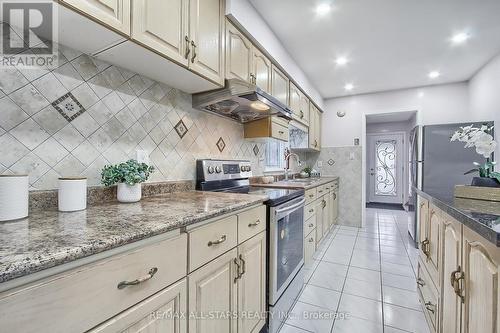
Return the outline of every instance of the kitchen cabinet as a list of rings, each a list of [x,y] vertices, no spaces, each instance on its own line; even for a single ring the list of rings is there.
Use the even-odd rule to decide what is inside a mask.
[[[258,333],[265,323],[265,318],[256,315],[254,316],[247,314],[264,314],[266,310],[266,232],[264,231],[238,246],[238,257],[241,267],[241,271],[240,276],[237,282],[238,286],[238,311],[241,315],[238,319],[238,333]],[[211,333],[216,331],[207,331]]]
[[[235,320],[231,320],[228,316],[222,316],[218,318],[209,318],[210,314],[218,315],[237,312],[237,279],[239,272],[237,261],[237,249],[235,248],[204,266],[193,272],[188,277],[189,299],[189,313],[196,317],[189,319],[189,333],[209,333],[213,332],[224,333],[237,333],[237,325]]]
[[[305,237],[304,242],[304,263],[307,267],[308,266],[313,262],[313,258],[316,248],[316,232],[313,230]]]
[[[438,278],[439,266],[441,260],[440,257],[440,241],[441,237],[440,233],[442,221],[441,213],[437,208],[432,205],[429,205],[428,201],[422,200],[421,199],[419,207],[420,239],[421,239],[419,252],[425,263],[426,267],[433,282],[439,288],[440,282]]]
[[[310,106],[309,123],[309,148],[313,150],[320,151],[321,149],[321,113],[311,102]]]
[[[323,204],[323,232],[325,235],[328,231],[331,225],[331,204],[332,204],[330,200],[331,198],[330,193],[328,193],[324,195]]]
[[[282,141],[288,142],[289,138],[289,134],[288,121],[282,118],[278,117],[269,117],[250,122],[244,124],[244,138],[273,138]]]
[[[225,55],[224,40],[224,17],[225,13],[224,0],[189,0],[189,8],[190,12],[189,23],[189,31],[191,42],[191,48],[189,68],[197,73],[222,85],[224,84],[224,59]]]
[[[166,56],[180,64],[188,67],[188,61],[191,50],[190,39],[188,31],[188,23],[189,19],[188,8],[189,0],[134,0],[133,5],[132,38],[141,43]]]
[[[187,320],[181,318],[187,312],[187,286],[186,277],[179,282],[161,291],[95,328],[89,331],[89,333],[114,333],[118,332],[135,333],[143,332],[146,327],[148,332],[187,333]]]
[[[458,296],[463,299],[462,310],[462,328],[461,332],[465,333],[488,332],[498,332],[500,323],[500,281],[499,277],[500,269],[500,249],[464,225],[463,228],[463,240],[462,257],[463,271],[457,272],[454,276]]]
[[[422,262],[422,258],[419,258],[417,265],[417,289],[421,304],[423,308],[424,314],[430,327],[432,332],[436,332],[439,324],[440,310],[440,305],[438,293],[438,289],[434,285],[425,267]]]
[[[226,21],[226,78],[231,79],[236,78],[250,83],[253,76],[252,68],[253,52],[253,46],[249,39],[244,36],[241,32],[228,21]]]
[[[425,255],[424,250],[428,241],[427,237],[429,236],[427,231],[429,227],[428,225],[429,223],[428,218],[429,220],[429,201],[419,195],[418,200],[418,215],[417,213],[419,224],[419,237],[418,241],[419,245],[419,252],[421,255]]]
[[[130,16],[131,18],[131,0],[61,0],[60,2],[71,7],[93,19],[105,25],[126,35],[130,35],[131,27]]]
[[[275,97],[279,101],[283,104],[287,106],[289,105],[289,80],[287,76],[277,67],[273,63],[272,67],[271,80],[271,95]]]
[[[254,47],[252,54],[252,72],[254,83],[258,87],[267,93],[271,94],[271,88],[272,64],[270,60],[260,51]]]
[[[461,265],[462,243],[462,225],[457,221],[448,216],[444,216],[442,223],[442,240],[443,244],[442,261],[443,290],[442,295],[442,310],[443,308],[441,328],[441,332],[460,333],[461,305],[461,299],[456,293],[449,279]]]
[[[337,187],[333,189],[331,194],[332,196],[332,222],[333,224],[337,224],[338,220],[339,210],[339,200],[338,196],[339,190],[338,192],[338,187]]]
[[[317,244],[322,240],[323,236],[323,219],[324,217],[323,202],[322,198],[320,198],[315,202],[316,206],[315,208],[316,212],[316,244]]]
[[[308,97],[304,94],[302,92],[293,82],[290,82],[289,102],[289,106],[293,113],[293,119],[306,125],[309,123],[309,110],[310,106]]]

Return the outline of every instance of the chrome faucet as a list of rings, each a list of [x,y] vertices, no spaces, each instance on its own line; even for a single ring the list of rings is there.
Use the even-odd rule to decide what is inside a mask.
[[[295,156],[298,164],[300,165],[300,159],[298,155],[294,153],[290,152],[289,148],[288,150],[287,148],[285,151],[285,163],[286,161],[285,170],[285,180],[288,180],[289,178],[290,161],[290,157]]]

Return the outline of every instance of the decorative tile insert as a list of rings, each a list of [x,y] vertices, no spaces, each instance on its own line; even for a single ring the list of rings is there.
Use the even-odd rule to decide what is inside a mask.
[[[80,103],[73,95],[70,91],[68,93],[62,96],[52,103],[52,104],[57,111],[69,122],[73,121],[75,119],[86,111],[84,107]]]
[[[221,138],[223,137],[220,137],[216,144],[220,152],[223,152],[226,146],[226,145],[223,139]]]
[[[258,156],[259,152],[259,149],[257,145],[254,145],[253,150],[255,156]]]
[[[183,121],[181,119],[174,127],[176,131],[180,138],[182,138],[187,134],[188,130]]]
[[[335,163],[336,162],[332,159],[329,159],[327,163],[331,166],[333,166]]]

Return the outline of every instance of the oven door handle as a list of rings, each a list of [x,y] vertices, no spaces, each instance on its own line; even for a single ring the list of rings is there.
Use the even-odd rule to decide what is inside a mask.
[[[301,206],[303,206],[305,202],[305,198],[298,202],[298,203],[288,207],[281,209],[276,209],[276,214],[281,214],[285,212],[292,211],[300,207]]]

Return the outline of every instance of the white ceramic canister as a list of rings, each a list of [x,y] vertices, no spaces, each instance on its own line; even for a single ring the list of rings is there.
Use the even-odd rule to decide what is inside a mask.
[[[140,183],[131,186],[125,183],[118,183],[117,190],[117,199],[119,202],[126,203],[131,203],[140,201],[142,196],[142,188]]]
[[[14,220],[24,218],[28,216],[29,204],[29,179],[28,175],[0,175],[0,221]]]
[[[78,211],[86,209],[87,205],[87,178],[79,177],[66,177],[64,178],[59,178],[58,201],[58,207],[59,211],[66,212]]]

